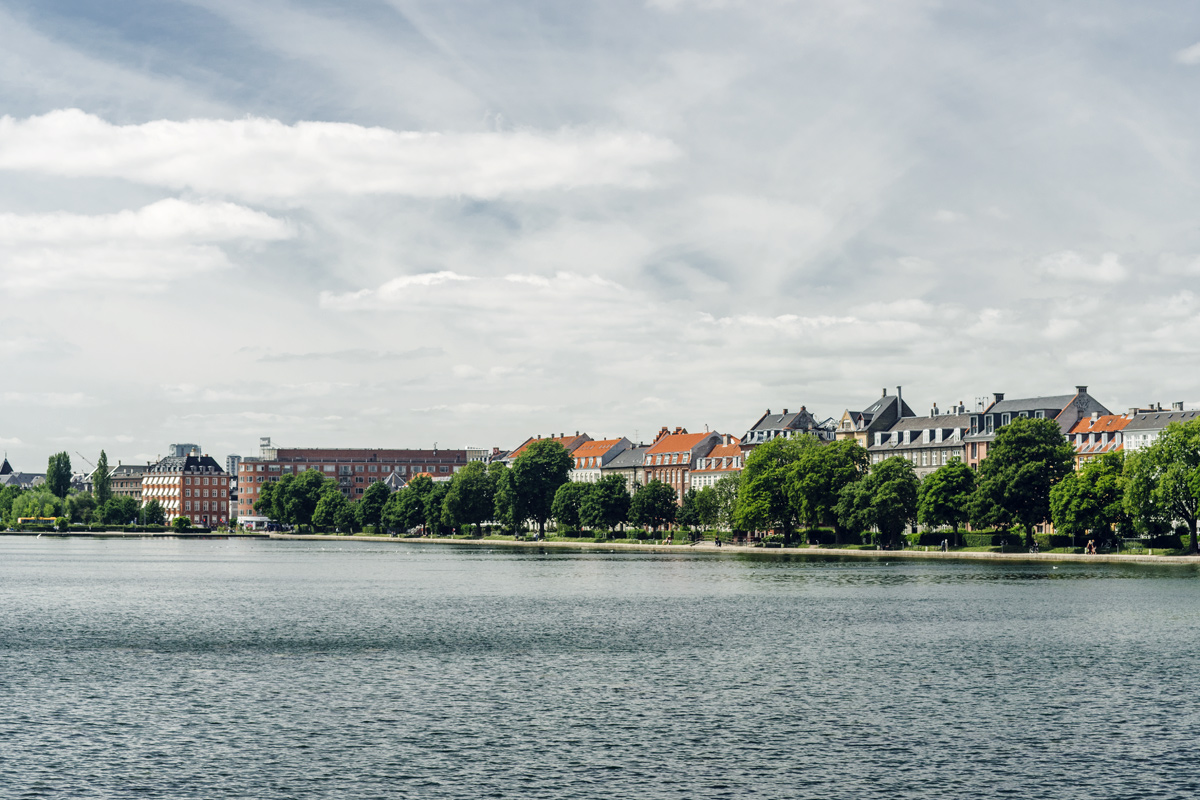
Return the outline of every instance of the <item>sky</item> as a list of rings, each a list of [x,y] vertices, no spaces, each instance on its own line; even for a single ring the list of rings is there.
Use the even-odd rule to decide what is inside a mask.
[[[899,385],[917,414],[1002,391],[1009,397],[1068,394],[1081,383],[1113,412],[1153,402],[1200,404],[1200,159],[1200,8],[1189,2],[902,0],[579,0],[571,3],[516,0],[0,0],[0,444],[17,470],[42,471],[52,451],[140,463],[164,455],[170,442],[196,442],[210,455],[255,455],[260,435],[283,447],[514,447],[530,435],[572,432],[649,441],[661,426],[743,434],[768,407],[837,418]]]

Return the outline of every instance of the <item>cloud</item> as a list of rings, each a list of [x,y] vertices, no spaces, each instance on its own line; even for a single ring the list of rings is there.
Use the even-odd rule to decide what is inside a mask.
[[[678,157],[679,149],[669,141],[646,134],[567,129],[550,132],[522,131],[479,133],[406,132],[346,123],[300,122],[292,126],[272,119],[150,121],[142,124],[116,125],[75,108],[22,119],[0,117],[0,168],[64,176],[120,178],[149,185],[250,198],[294,198],[310,194],[397,194],[418,197],[496,197],[507,194],[589,186],[647,187],[652,183],[649,168]]]
[[[1200,64],[1200,43],[1196,43],[1175,53],[1174,59],[1178,63],[1190,66]]]
[[[0,395],[0,400],[9,404],[23,406],[59,408],[81,408],[95,405],[99,402],[95,398],[80,392],[6,392]]]
[[[437,356],[443,353],[442,348],[430,347],[421,347],[400,351],[379,351],[359,348],[318,352],[266,354],[256,360],[261,363],[287,363],[321,361],[331,361],[360,364],[407,360]]]
[[[66,213],[32,214],[0,213],[0,286],[12,290],[35,291],[60,287],[87,288],[106,285],[113,281],[138,281],[140,290],[160,290],[165,282],[193,274],[227,268],[232,265],[225,251],[213,242],[265,243],[295,237],[295,229],[287,222],[232,203],[197,203],[166,199],[135,210],[96,215]]]
[[[1064,251],[1044,257],[1041,262],[1042,269],[1051,277],[1064,280],[1079,281],[1091,281],[1103,283],[1115,283],[1125,280],[1128,276],[1128,271],[1121,263],[1118,254],[1109,252],[1102,255],[1099,261],[1092,263],[1075,251]]]

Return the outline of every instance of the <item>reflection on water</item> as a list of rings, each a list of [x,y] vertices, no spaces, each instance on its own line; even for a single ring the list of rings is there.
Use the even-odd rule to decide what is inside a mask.
[[[1200,584],[1192,566],[955,562],[737,554],[595,552],[421,545],[236,541],[173,542],[4,539],[0,552],[0,797],[322,798],[327,797],[948,797],[1001,795],[1059,797],[1191,797],[1196,786],[1190,757],[1198,710],[1188,689],[1195,665],[1190,646],[1200,628]]]

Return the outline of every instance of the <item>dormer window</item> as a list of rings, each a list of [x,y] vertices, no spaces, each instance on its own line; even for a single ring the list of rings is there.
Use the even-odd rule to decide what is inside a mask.
[[[1034,417],[1037,419],[1045,419],[1045,414],[1044,410],[1039,410],[1034,412]]]
[[[1001,414],[1001,426],[1010,424],[1011,420],[1011,414],[1007,413]]]
[[[987,431],[990,432],[994,429],[994,415],[990,414],[985,415],[984,423]]]

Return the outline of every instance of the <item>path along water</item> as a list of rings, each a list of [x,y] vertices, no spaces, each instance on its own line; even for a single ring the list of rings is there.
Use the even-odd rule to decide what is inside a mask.
[[[0,539],[0,797],[345,798],[395,797],[668,798],[739,797],[1193,797],[1200,788],[1194,763],[1199,718],[1192,688],[1200,623],[1200,570],[1197,566],[899,561],[746,554],[645,553],[325,542],[54,540]]]

